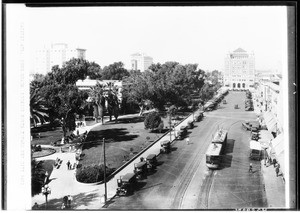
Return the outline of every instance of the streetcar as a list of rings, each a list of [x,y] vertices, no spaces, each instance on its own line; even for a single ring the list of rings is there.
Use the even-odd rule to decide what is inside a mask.
[[[219,166],[221,162],[222,146],[224,145],[217,143],[211,143],[208,148],[207,152],[206,153],[206,166],[210,169],[217,169]]]
[[[218,130],[215,134],[212,139],[212,143],[215,143],[222,144],[222,149],[221,151],[223,152],[227,143],[227,137],[228,131],[224,129],[222,129],[222,128]]]

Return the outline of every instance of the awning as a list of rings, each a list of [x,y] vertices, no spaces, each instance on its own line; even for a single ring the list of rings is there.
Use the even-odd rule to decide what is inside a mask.
[[[252,140],[250,142],[250,149],[255,150],[262,150],[260,143],[256,141]]]
[[[264,117],[265,123],[267,127],[270,132],[276,132],[276,127],[277,121],[276,119],[271,112],[266,112],[265,114],[264,112]]]
[[[284,141],[283,134],[279,134],[275,139],[271,141],[272,146],[274,149],[276,154],[279,154],[284,151]]]
[[[271,141],[272,150],[274,150],[276,158],[280,165],[280,168],[284,174],[285,157],[284,154],[284,137],[283,133],[280,133],[275,139]]]

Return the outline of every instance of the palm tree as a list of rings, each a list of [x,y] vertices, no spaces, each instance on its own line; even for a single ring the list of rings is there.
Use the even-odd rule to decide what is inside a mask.
[[[35,127],[37,123],[42,123],[46,121],[49,117],[48,113],[48,109],[44,100],[43,97],[39,96],[36,90],[31,90],[30,99],[30,118],[33,123]]]
[[[94,109],[94,114],[96,122],[97,122],[98,117],[101,117],[101,120],[103,124],[104,110],[105,102],[104,91],[103,87],[98,81],[96,85],[96,86],[92,88],[91,89],[89,93],[89,101],[93,103]]]

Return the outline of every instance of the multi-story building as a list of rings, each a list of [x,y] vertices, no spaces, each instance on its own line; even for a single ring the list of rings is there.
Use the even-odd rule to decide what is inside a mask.
[[[239,90],[252,89],[254,85],[255,74],[254,69],[255,71],[255,61],[254,54],[252,53],[248,53],[244,50],[240,48],[239,48],[234,51],[229,53],[226,57],[225,59],[224,80],[224,86],[229,88],[230,89]]]
[[[86,49],[78,48],[70,48],[67,44],[63,43],[57,43],[53,44],[49,45],[51,46],[46,46],[41,49],[36,50],[34,64],[34,73],[39,73],[46,74],[46,73],[51,71],[51,70],[54,65],[59,65],[57,66],[62,67],[63,63],[71,59],[72,58],[76,58],[85,59],[86,57]]]
[[[139,71],[143,72],[148,69],[151,64],[153,64],[153,58],[149,56],[148,56],[144,53],[136,53],[131,55],[131,69],[134,70],[141,70]]]

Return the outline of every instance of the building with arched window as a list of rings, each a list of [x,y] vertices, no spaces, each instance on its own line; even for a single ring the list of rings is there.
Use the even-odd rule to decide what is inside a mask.
[[[225,59],[224,78],[224,86],[230,88],[228,89],[240,90],[244,90],[253,88],[254,84],[255,72],[254,74],[255,66],[255,61],[254,54],[252,53],[248,53],[244,50],[241,48],[239,48],[234,51],[227,54]]]

